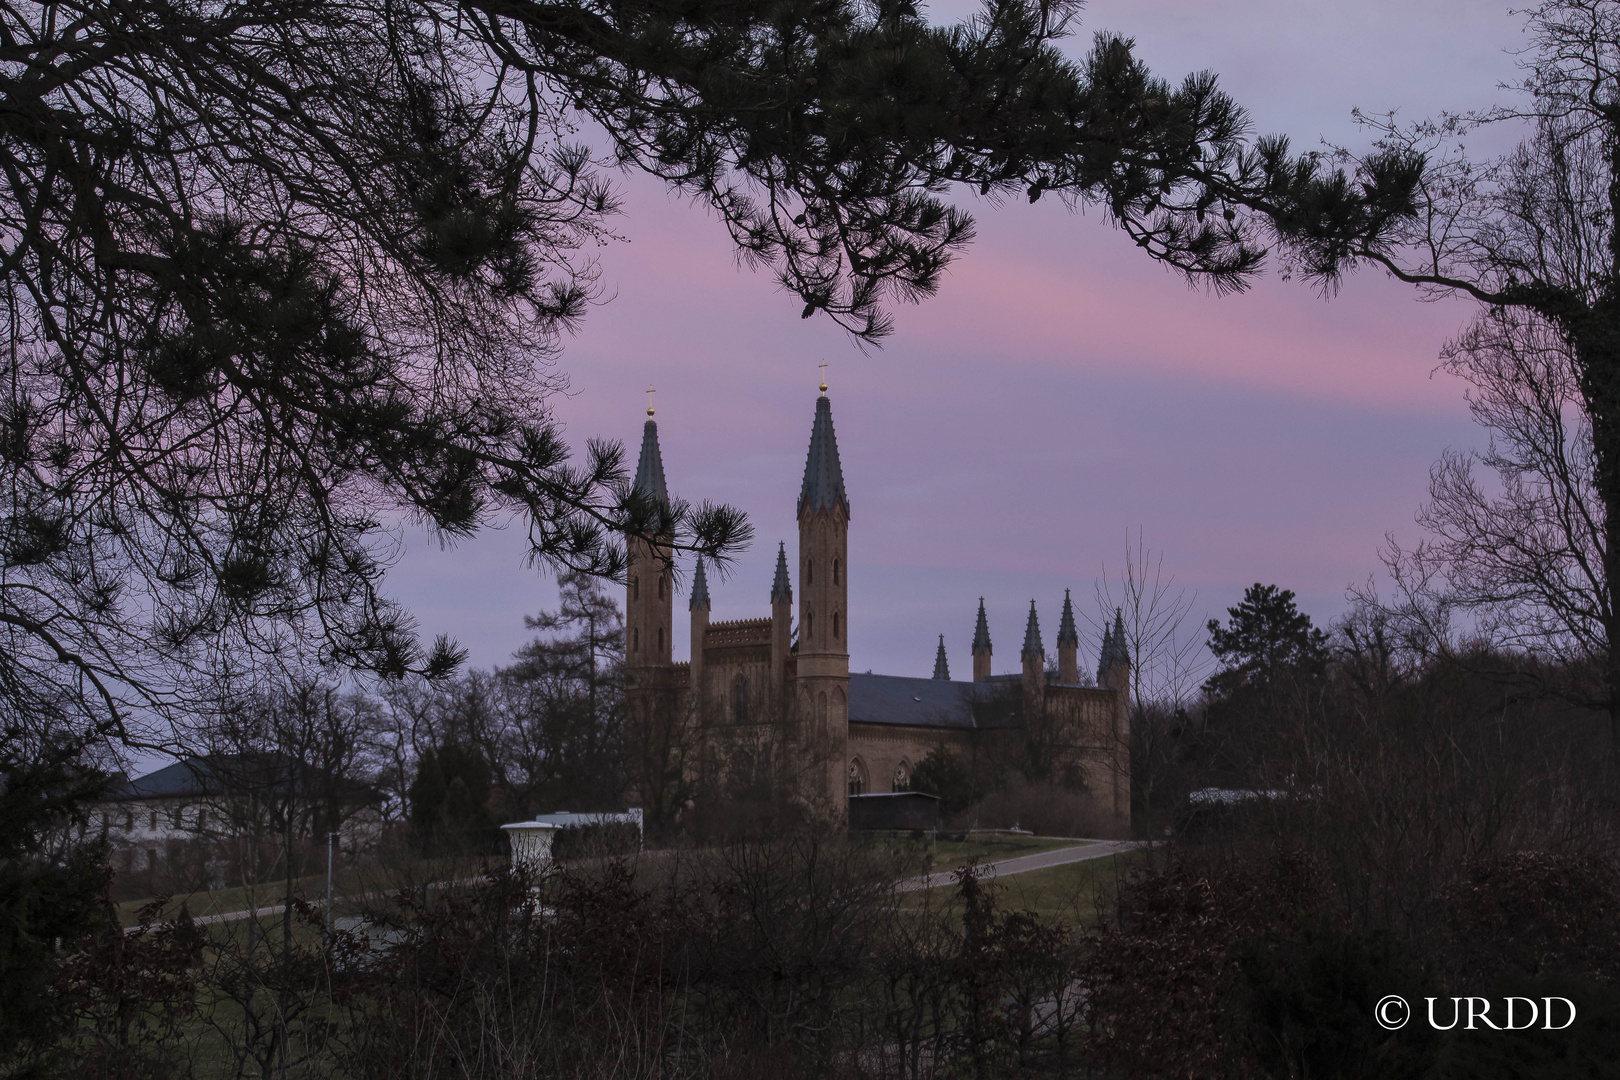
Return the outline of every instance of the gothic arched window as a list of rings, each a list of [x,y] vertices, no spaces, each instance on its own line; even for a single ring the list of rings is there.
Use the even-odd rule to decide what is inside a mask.
[[[658,578],[658,599],[664,599],[665,591],[665,576],[661,573]]]
[[[806,560],[806,584],[811,585],[814,583],[813,560]]]
[[[738,724],[746,723],[748,719],[748,695],[749,689],[747,679],[739,673],[732,682],[732,701],[734,722]]]
[[[840,634],[840,616],[839,612],[835,611],[832,617],[832,635],[835,640],[839,638]]]
[[[639,576],[632,576],[630,579],[630,586],[631,600],[635,601],[639,600]]]
[[[857,796],[864,794],[865,786],[865,772],[858,758],[850,761],[848,768],[848,795]]]
[[[659,654],[661,655],[664,649],[664,628],[660,627],[658,629],[657,645]]]
[[[840,584],[840,560],[835,557],[832,564],[833,580],[834,585]]]
[[[907,764],[903,761],[895,766],[892,782],[892,790],[897,793],[909,791],[909,769]]]
[[[804,625],[804,635],[805,645],[813,644],[813,612],[807,612],[805,616]]]
[[[632,632],[632,652],[639,653],[639,627],[635,627]]]

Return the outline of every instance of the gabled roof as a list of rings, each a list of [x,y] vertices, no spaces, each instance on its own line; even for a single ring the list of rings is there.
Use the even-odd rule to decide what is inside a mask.
[[[816,410],[798,507],[799,514],[824,510],[830,513],[838,503],[842,503],[847,516],[849,511],[828,398],[823,395],[817,399]]]
[[[972,707],[977,695],[973,683],[931,679],[852,673],[849,678],[849,719],[851,723],[875,723],[970,729],[975,726]]]
[[[112,801],[139,799],[218,797],[235,793],[282,788],[291,783],[313,791],[325,774],[287,754],[264,752],[237,754],[216,754],[188,758],[112,787],[106,798]],[[357,800],[374,798],[377,793],[367,785],[353,780],[341,780],[339,787],[344,797]]]
[[[643,436],[634,483],[634,487],[650,497],[664,503],[668,504],[668,494],[658,438],[657,426],[655,420],[649,419],[645,422]]]
[[[849,722],[955,729],[987,729],[1015,725],[1019,718],[1021,683],[1018,679],[976,683],[935,679],[852,673],[849,678]]]

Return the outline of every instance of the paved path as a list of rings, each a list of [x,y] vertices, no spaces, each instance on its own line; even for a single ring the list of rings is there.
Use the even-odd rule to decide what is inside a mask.
[[[1122,841],[1101,841],[1008,859],[980,865],[981,878],[986,880],[1113,855],[1143,846],[1140,842]],[[896,891],[909,892],[952,884],[955,880],[955,870],[943,870],[900,882]]]
[[[981,878],[988,880],[1117,854],[1143,846],[1141,842],[1121,841],[1100,841],[1012,858],[980,865]],[[193,922],[198,925],[216,924],[252,917],[271,917],[281,915],[285,909],[283,905],[273,905],[257,909],[193,917]],[[944,870],[900,882],[895,888],[901,893],[954,884],[955,870]],[[140,926],[125,927],[125,933],[140,932]],[[320,907],[324,900],[310,901]]]

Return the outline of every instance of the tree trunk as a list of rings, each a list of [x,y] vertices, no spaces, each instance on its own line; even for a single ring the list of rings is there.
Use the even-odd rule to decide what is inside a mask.
[[[1604,635],[1602,654],[1598,659],[1602,678],[1601,699],[1607,703],[1611,740],[1611,759],[1620,766],[1620,628],[1617,624],[1613,592],[1615,582],[1620,581],[1620,307],[1607,298],[1585,313],[1578,330],[1570,334],[1579,366],[1582,393],[1592,426],[1594,486],[1604,506],[1602,566],[1604,577],[1600,598],[1600,622]]]

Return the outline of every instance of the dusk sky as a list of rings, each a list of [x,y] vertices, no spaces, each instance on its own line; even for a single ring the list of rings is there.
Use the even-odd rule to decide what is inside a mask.
[[[927,676],[942,632],[955,677],[970,677],[969,644],[978,597],[986,597],[998,671],[1015,669],[1029,600],[1036,599],[1049,654],[1065,587],[1089,609],[1096,579],[1122,562],[1126,532],[1138,529],[1196,601],[1194,620],[1221,615],[1256,580],[1296,590],[1305,609],[1324,624],[1344,611],[1346,587],[1375,573],[1385,532],[1411,540],[1430,465],[1445,448],[1482,445],[1455,380],[1433,372],[1440,347],[1473,313],[1463,302],[1420,304],[1412,290],[1371,271],[1349,278],[1335,300],[1268,274],[1245,296],[1218,298],[1196,290],[1142,254],[1097,213],[1073,214],[1054,199],[997,207],[959,192],[957,202],[976,216],[979,238],[951,268],[937,297],[897,312],[897,330],[881,349],[864,353],[828,320],[800,321],[799,304],[765,276],[739,267],[723,230],[709,214],[640,177],[623,178],[622,241],[599,251],[605,294],[557,365],[572,389],[554,408],[573,443],[603,435],[636,446],[651,382],[670,489],[687,499],[725,501],[749,513],[758,535],[727,581],[711,581],[714,620],[765,616],[777,541],[797,544],[794,511],[823,358],[851,508],[849,634],[852,670]],[[1350,109],[1418,117],[1502,101],[1522,30],[1500,3],[1286,0],[1234,3],[1105,0],[1091,4],[1066,48],[1078,56],[1102,28],[1132,36],[1149,68],[1171,80],[1207,68],[1250,114],[1256,131],[1285,133],[1303,150],[1325,139],[1364,146]],[[475,666],[501,665],[528,637],[522,617],[555,603],[555,581],[525,565],[521,528],[444,548],[415,531],[388,583],[429,635],[447,632],[469,648]],[[675,657],[687,657],[685,596],[677,598]],[[934,19],[955,19],[972,6],[933,4]]]

